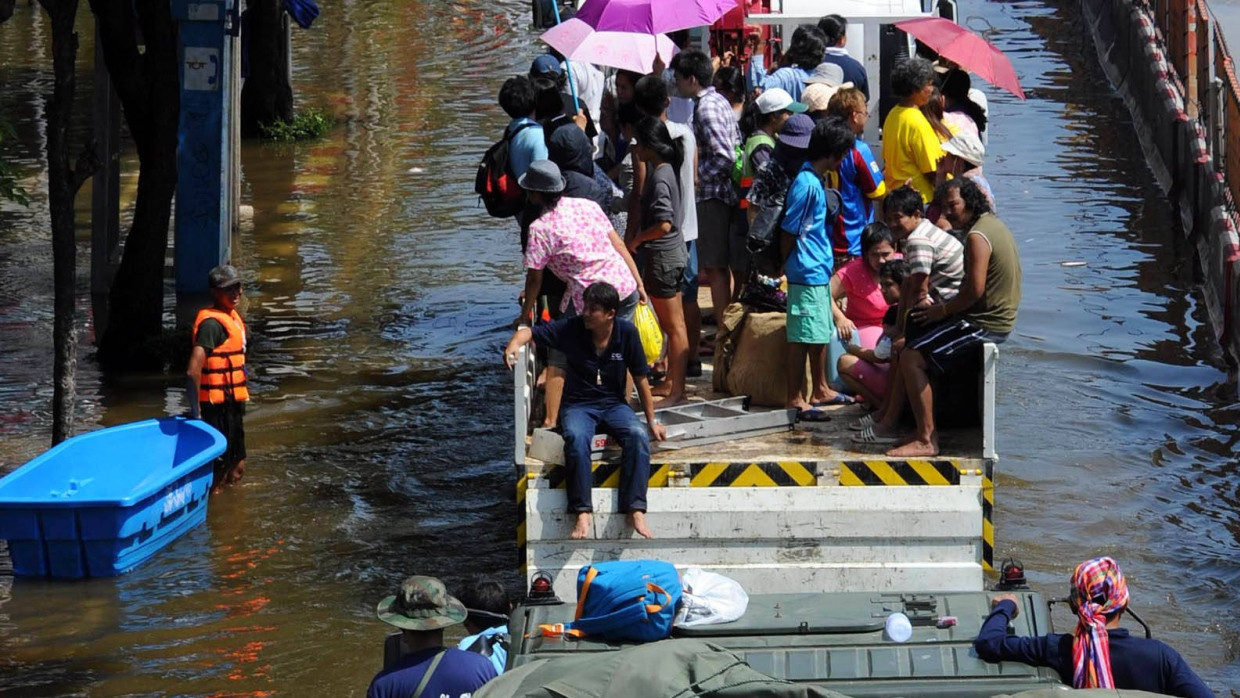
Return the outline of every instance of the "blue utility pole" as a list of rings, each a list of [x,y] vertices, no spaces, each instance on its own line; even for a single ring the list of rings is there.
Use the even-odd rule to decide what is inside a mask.
[[[207,274],[211,268],[230,259],[230,243],[235,207],[233,182],[237,155],[232,136],[237,85],[234,80],[234,36],[238,23],[236,8],[238,0],[170,0],[172,15],[179,25],[180,111],[175,227],[175,254],[176,290],[181,294],[207,291]]]

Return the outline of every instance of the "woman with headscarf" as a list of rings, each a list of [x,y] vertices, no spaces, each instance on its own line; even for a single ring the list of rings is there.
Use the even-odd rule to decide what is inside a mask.
[[[1188,698],[1215,698],[1213,694],[1173,648],[1157,640],[1135,637],[1118,625],[1130,599],[1126,582],[1117,562],[1109,557],[1100,557],[1078,564],[1071,577],[1070,605],[1078,620],[1073,634],[1053,634],[1037,637],[1008,635],[1008,623],[1018,615],[1020,605],[1029,601],[1012,594],[997,595],[992,600],[992,611],[984,622],[974,643],[974,651],[987,662],[1013,661],[1055,669],[1065,683],[1077,688],[1129,689]]]

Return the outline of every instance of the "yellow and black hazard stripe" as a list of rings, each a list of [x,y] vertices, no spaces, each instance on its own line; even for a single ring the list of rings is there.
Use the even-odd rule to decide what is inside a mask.
[[[667,487],[672,475],[689,477],[689,487],[766,487],[811,486],[817,484],[815,464],[796,461],[764,462],[708,462],[686,463],[652,463],[648,487]],[[593,488],[613,488],[619,486],[621,464],[617,461],[610,462],[596,461],[591,463]],[[566,471],[563,466],[554,466],[546,473],[550,488],[564,488]]]
[[[840,466],[840,484],[846,486],[943,486],[960,485],[963,468],[959,461],[946,459],[925,460],[916,459],[912,460],[885,460],[841,461]]]
[[[985,460],[982,488],[983,532],[983,565],[986,570],[994,570],[994,546],[995,542],[993,518],[994,506],[994,460]]]
[[[783,487],[812,486],[817,484],[816,468],[814,463],[806,463],[794,461],[745,462],[712,462],[683,464],[682,469],[690,477],[690,487]]]
[[[620,460],[616,459],[611,461],[592,461],[591,465],[592,477],[592,487],[599,488],[619,488],[621,465]],[[648,487],[666,487],[671,469],[668,464],[661,464],[651,463],[651,470],[648,482]],[[550,468],[546,475],[551,489],[565,488],[566,466],[556,465]]]

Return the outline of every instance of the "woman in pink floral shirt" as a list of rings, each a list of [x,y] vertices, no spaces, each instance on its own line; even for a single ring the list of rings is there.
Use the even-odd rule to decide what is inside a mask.
[[[543,210],[530,225],[523,266],[527,269],[526,290],[521,316],[527,323],[534,310],[543,272],[546,268],[566,282],[568,288],[560,307],[561,312],[580,312],[583,306],[582,293],[592,283],[602,281],[613,285],[622,299],[618,318],[630,320],[638,300],[645,298],[637,268],[619,236],[597,203],[586,199],[562,198],[564,180],[557,165],[548,160],[534,162],[519,183],[529,194],[531,202]]]

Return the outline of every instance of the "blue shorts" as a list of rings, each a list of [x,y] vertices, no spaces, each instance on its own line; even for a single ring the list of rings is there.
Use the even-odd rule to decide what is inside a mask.
[[[697,249],[697,240],[685,242],[688,255],[684,270],[684,275],[682,281],[682,299],[689,301],[696,302],[698,296],[699,286],[699,273]]]
[[[809,286],[789,283],[787,295],[786,333],[787,343],[796,343],[818,345],[826,345],[835,339],[835,331],[831,309],[829,285]]]

